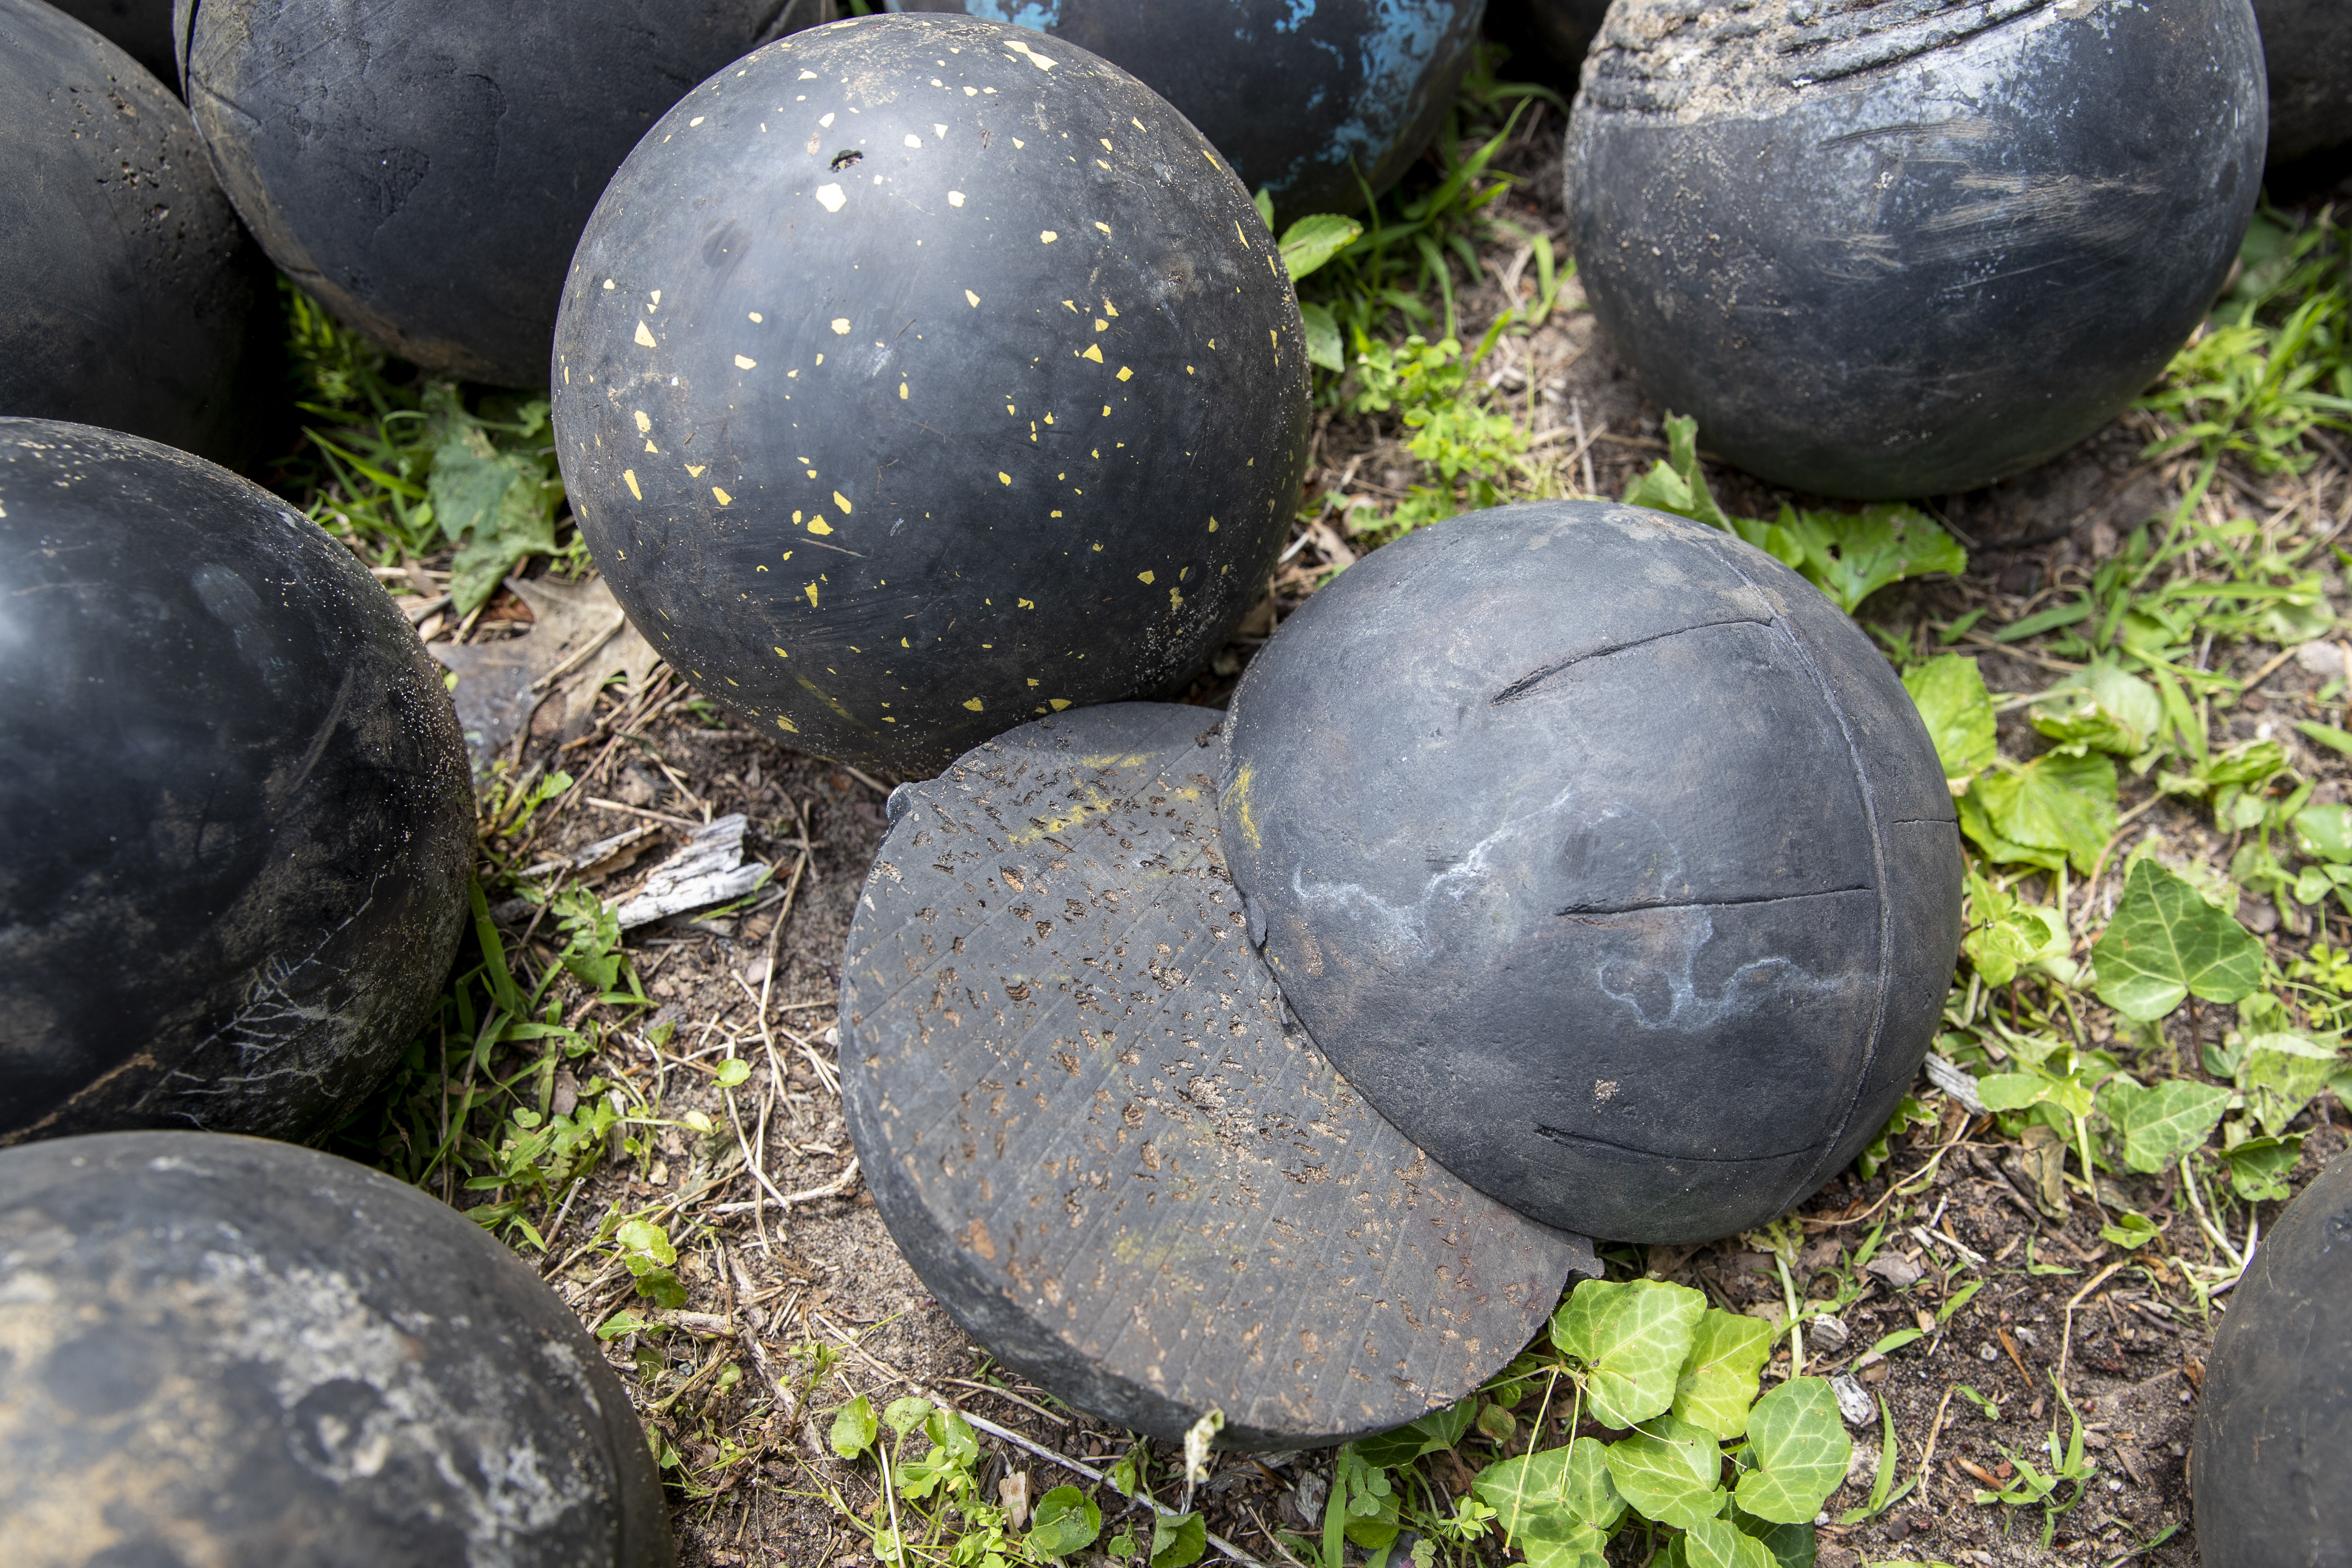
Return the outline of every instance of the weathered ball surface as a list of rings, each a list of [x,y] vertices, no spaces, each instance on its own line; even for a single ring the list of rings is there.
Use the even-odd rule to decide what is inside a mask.
[[[2252,0],[2261,30],[2269,89],[2269,162],[2273,172],[2300,172],[2305,165],[2315,174],[2340,172],[2347,151],[2352,151],[2352,7],[2336,0]]]
[[[142,435],[226,462],[241,461],[253,396],[247,382],[271,361],[250,356],[247,329],[257,302],[272,302],[267,268],[219,188],[179,98],[114,44],[40,0],[0,0],[0,414],[82,421]]]
[[[598,562],[638,629],[702,690],[794,747],[878,769],[927,778],[988,737],[1043,714],[1171,688],[1216,650],[1262,589],[1284,539],[1307,454],[1309,382],[1299,311],[1274,246],[1244,188],[1192,126],[1127,73],[1036,32],[956,16],[873,16],[837,23],[772,44],[694,90],[657,126],[614,179],[582,240],[560,325],[554,424],[568,493]]]
[[[2339,1564],[2352,1560],[2352,1160],[2340,1154],[2265,1233],[2220,1327],[2200,1395],[2192,1459],[2198,1552],[2209,1568],[2272,1568],[2278,1564]]]
[[[473,792],[450,696],[405,619],[350,551],[261,488],[180,451],[84,426],[12,418],[0,425],[0,1143],[120,1127],[175,1126],[299,1136],[325,1126],[373,1086],[416,1030],[443,986],[459,934],[473,845]]]
[[[296,1145],[206,1134],[145,1132],[68,1139],[0,1152],[0,1248],[8,1286],[0,1312],[0,1515],[11,1527],[10,1562],[30,1568],[86,1564],[335,1563],[359,1568],[497,1563],[520,1568],[659,1568],[675,1561],[659,1481],[628,1397],[576,1318],[518,1259],[464,1216],[377,1172]]]
[[[231,199],[273,261],[342,319],[407,359],[441,372],[515,387],[544,387],[559,296],[575,240],[605,183],[649,126],[686,91],[802,12],[772,0],[524,0],[489,5],[450,0],[354,6],[346,0],[207,0],[194,10],[186,58],[189,104]]]
[[[1734,537],[1655,512],[1603,503],[1549,501],[1462,516],[1382,548],[1317,593],[1255,657],[1226,721],[1233,764],[1219,811],[1233,876],[1287,1001],[1348,1081],[1438,1163],[1486,1192],[1560,1228],[1627,1242],[1696,1242],[1766,1222],[1837,1175],[1892,1113],[1930,1043],[1958,946],[1962,862],[1954,810],[1932,743],[1910,699],[1867,635],[1806,581]]]
[[[2205,312],[2230,269],[2260,185],[2265,131],[2261,43],[2248,0],[2012,0],[1952,7],[1892,0],[1617,0],[1586,65],[1569,133],[1567,193],[1578,273],[1600,322],[1656,402],[1698,418],[1703,442],[1751,473],[1802,491],[1863,497],[1921,497],[1978,486],[2052,458],[2120,413],[2152,382]]]
[[[1251,191],[1266,188],[1284,215],[1359,210],[1366,185],[1377,194],[1395,183],[1438,129],[1471,57],[1484,0],[886,0],[893,11],[959,13],[1039,30],[1087,49],[1131,73],[1167,99],[1219,149]]]

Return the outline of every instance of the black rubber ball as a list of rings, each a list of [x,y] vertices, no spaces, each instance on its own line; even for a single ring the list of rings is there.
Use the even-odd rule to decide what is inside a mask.
[[[114,44],[41,0],[0,0],[0,414],[87,421],[151,437],[226,462],[241,460],[254,378],[276,361],[248,352],[248,327],[257,302],[269,298],[267,269],[216,184],[179,99]]]
[[[2352,7],[2338,0],[2254,0],[2269,82],[2269,163],[2274,174],[2310,165],[2314,172],[2336,172],[2352,144]]]
[[[7,1260],[0,1337],[0,1508],[16,1564],[289,1564],[376,1568],[501,1564],[505,1568],[660,1568],[675,1560],[658,1477],[625,1393],[575,1316],[524,1264],[463,1215],[377,1172],[301,1147],[237,1137],[150,1131],[71,1139],[0,1153],[0,1257]]]
[[[2149,384],[2200,319],[2227,275],[2256,197],[2266,131],[2260,44],[2248,0],[2007,0],[1955,7],[1888,0],[1833,5],[1820,0],[1617,0],[1586,68],[1569,131],[1567,193],[1578,272],[1599,321],[1657,402],[1697,417],[1704,441],[1742,468],[1799,490],[1871,498],[1927,495],[1978,486],[2051,458],[2116,415]]]
[[[1283,542],[1306,458],[1309,382],[1298,306],[1249,193],[1192,127],[1133,78],[1082,51],[1004,25],[944,16],[873,16],[837,23],[770,46],[697,89],[666,117],[614,179],[583,238],[560,325],[554,425],[568,492],[596,559],[634,622],[701,689],[796,747],[882,770],[929,777],[988,737],[1042,714],[1174,686],[1220,646],[1260,591]]]
[[[173,0],[49,0],[58,9],[109,38],[161,81],[175,85],[178,79],[173,26]]]
[[[1769,1221],[1841,1171],[1893,1112],[1931,1041],[1958,945],[1962,862],[1954,811],[1930,738],[1902,685],[1865,633],[1804,580],[1735,537],[1651,511],[1602,503],[1549,501],[1470,514],[1412,535],[1350,568],[1286,622],[1243,677],[1228,717],[1232,766],[1219,813],[1233,875],[1286,999],[1336,1067],[1406,1135],[1459,1177],[1547,1224],[1614,1240],[1687,1243]]]
[[[2198,1548],[2206,1568],[2340,1568],[2352,1562],[2352,1159],[2339,1155],[2265,1233],[2219,1329],[2200,1399],[2192,1460]]]
[[[0,419],[0,1142],[119,1127],[180,1126],[299,1136],[328,1125],[379,1079],[420,1025],[446,977],[459,933],[473,841],[473,795],[450,695],[404,616],[348,550],[264,490],[182,452],[80,425]]]
[[[188,39],[189,104],[231,199],[273,261],[343,319],[404,357],[438,371],[516,387],[544,387],[559,296],[572,248],[605,182],[654,120],[694,84],[754,46],[799,10],[771,0],[521,0],[490,6],[466,0],[405,0],[402,5],[352,5],[346,0],[207,0],[195,9]]]
[[[1217,147],[1253,192],[1265,187],[1285,216],[1360,209],[1366,186],[1377,194],[1395,183],[1439,128],[1470,57],[1486,0],[886,0],[893,11],[958,13],[1036,29],[1101,56],[1162,94]]]

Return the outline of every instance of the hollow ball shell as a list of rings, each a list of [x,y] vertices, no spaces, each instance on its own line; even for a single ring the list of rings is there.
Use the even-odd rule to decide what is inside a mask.
[[[1232,772],[1221,798],[1222,838],[1250,921],[1290,1005],[1348,1082],[1447,1170],[1546,1224],[1612,1240],[1675,1243],[1708,1239],[1769,1221],[1832,1178],[1881,1127],[1916,1073],[1936,1029],[1959,938],[1961,855],[1954,808],[1924,722],[1871,639],[1804,580],[1737,538],[1677,517],[1614,504],[1559,501],[1468,514],[1410,535],[1352,566],[1293,615],[1250,664],[1229,710]]]

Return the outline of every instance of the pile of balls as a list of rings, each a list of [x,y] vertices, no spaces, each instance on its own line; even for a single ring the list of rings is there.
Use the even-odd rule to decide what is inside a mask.
[[[230,471],[269,441],[271,265],[347,323],[428,371],[552,392],[557,453],[579,528],[631,620],[699,688],[782,744],[906,777],[845,956],[840,1020],[847,1115],[877,1206],[937,1297],[1003,1361],[1094,1412],[1171,1437],[1217,1408],[1232,1447],[1328,1443],[1396,1425],[1477,1387],[1595,1261],[1585,1238],[1694,1242],[1770,1220],[1832,1179],[1885,1120],[1927,1052],[1959,938],[1961,860],[1952,804],[1923,723],[1868,638],[1797,576],[1727,534],[1623,506],[1559,501],[1459,517],[1375,554],[1317,595],[1263,650],[1222,720],[1171,702],[1265,591],[1307,469],[1311,382],[1301,310],[1255,190],[1284,214],[1352,209],[1401,176],[1439,124],[1480,25],[1481,0],[892,1],[898,15],[831,22],[825,0],[115,4],[0,3],[0,956],[1,1511],[69,1559],[669,1562],[661,1490],[621,1386],[561,1301],[463,1217],[373,1173],[299,1148],[379,1083],[440,992],[465,921],[474,801],[448,691],[373,577],[309,520]],[[2260,185],[2268,129],[2263,36],[2247,0],[1808,4],[1803,0],[1497,0],[1519,36],[1583,78],[1567,137],[1573,246],[1597,317],[1650,389],[1756,474],[1812,493],[1905,497],[1980,485],[2049,458],[2115,415],[2189,333],[2222,282]],[[2342,95],[2305,55],[2296,112]],[[2273,155],[2305,167],[2329,142],[2302,124]]]

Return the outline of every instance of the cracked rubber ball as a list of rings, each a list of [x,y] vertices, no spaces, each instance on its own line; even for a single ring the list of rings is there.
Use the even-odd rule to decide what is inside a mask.
[[[1953,804],[1927,728],[1894,672],[1863,631],[1803,579],[1729,534],[1639,507],[1560,500],[1468,514],[1409,535],[1352,566],[1295,613],[1250,664],[1232,703],[1219,821],[1233,879],[1285,998],[1347,1082],[1434,1160],[1473,1186],[1549,1225],[1612,1240],[1672,1244],[1713,1239],[1769,1221],[1836,1176],[1879,1130],[1918,1070],[1934,1032],[1960,937],[1961,852]]]

